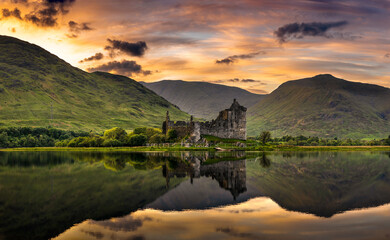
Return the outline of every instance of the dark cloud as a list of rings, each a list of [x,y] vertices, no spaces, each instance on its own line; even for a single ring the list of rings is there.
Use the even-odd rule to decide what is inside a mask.
[[[295,23],[287,24],[283,26],[278,28],[274,33],[278,39],[280,43],[284,43],[291,39],[295,38],[299,39],[308,36],[313,36],[330,37],[332,36],[327,34],[328,30],[332,28],[336,28],[344,26],[349,23],[346,21],[339,21],[337,22],[322,22],[300,23]]]
[[[263,51],[258,51],[260,52],[255,52],[247,54],[235,55],[229,56],[225,58],[220,60],[216,60],[216,63],[219,64],[228,64],[226,65],[232,64],[238,60],[239,59],[247,59],[256,57],[256,56],[261,54],[262,55],[267,53]]]
[[[11,0],[12,3],[17,4],[28,4],[28,0]]]
[[[83,232],[97,239],[102,239],[104,236],[104,234],[100,232],[95,231],[91,231],[81,230],[81,232]]]
[[[53,27],[57,25],[57,20],[58,16],[66,14],[69,12],[69,7],[76,1],[74,0],[44,0],[41,4],[39,8],[27,14],[26,15],[24,20],[29,21],[36,25],[40,27]]]
[[[45,10],[41,10],[37,13],[34,13],[32,12],[26,15],[25,18],[26,20],[31,22],[36,25],[42,27],[53,27],[57,25],[57,18],[55,17],[57,14],[56,10],[54,9],[43,9]]]
[[[229,82],[238,82],[241,80],[237,78],[233,78],[233,79],[226,80]]]
[[[64,34],[69,38],[77,38],[78,36],[79,35],[73,34]]]
[[[213,83],[225,83],[230,82],[237,83],[241,82],[242,83],[258,83],[260,85],[266,85],[266,83],[263,83],[261,80],[247,79],[231,78],[233,79],[221,80],[213,81]]]
[[[216,232],[220,232],[224,233],[233,237],[245,238],[252,237],[252,235],[251,233],[239,232],[236,230],[232,228],[228,227],[219,227],[221,228],[216,228]]]
[[[84,59],[78,62],[80,62],[80,63],[92,61],[100,60],[104,58],[104,55],[103,54],[99,52],[92,56]]]
[[[234,79],[230,79],[226,81],[233,82],[242,82],[247,83],[262,82],[259,80],[250,79],[246,79],[232,78]]]
[[[78,23],[73,21],[69,21],[68,23],[69,31],[72,32],[78,33],[82,31],[88,31],[93,30],[92,28],[88,26],[90,24],[88,23]]]
[[[66,14],[69,12],[69,7],[76,1],[74,0],[44,0],[43,3],[48,8],[54,8],[58,9],[61,13]]]
[[[152,72],[148,70],[143,70],[141,65],[138,64],[134,61],[122,60],[121,62],[115,61],[109,62],[105,64],[92,68],[86,69],[90,72],[99,71],[109,72],[113,71],[118,74],[129,76],[131,76],[134,74],[139,74],[148,75],[152,74]]]
[[[22,20],[21,13],[21,12],[18,8],[14,8],[14,10],[10,10],[5,8],[3,9],[2,10],[2,14],[4,18],[13,17],[17,18],[21,20]]]
[[[260,80],[248,79],[242,79],[241,82],[247,82],[251,83],[258,82],[262,82]]]
[[[146,42],[142,41],[140,41],[133,43],[124,41],[107,39],[107,40],[110,44],[111,45],[105,47],[106,50],[110,51],[110,56],[115,56],[117,51],[123,52],[131,56],[135,56],[140,57],[144,55],[146,50],[148,49]]]
[[[114,231],[134,232],[135,231],[139,228],[143,226],[143,222],[146,220],[141,219],[137,219],[133,217],[130,215],[131,216],[122,217],[124,218],[115,219],[115,221],[111,220],[107,220],[99,221],[90,220],[90,223],[95,224]]]
[[[89,31],[93,30],[89,25],[89,23],[78,23],[74,21],[69,21],[68,24],[69,32],[72,34],[66,34],[67,37],[72,38],[77,38],[79,33],[83,31]]]
[[[235,60],[236,59],[227,58],[220,60],[216,60],[216,63],[219,64],[230,64],[234,62]]]

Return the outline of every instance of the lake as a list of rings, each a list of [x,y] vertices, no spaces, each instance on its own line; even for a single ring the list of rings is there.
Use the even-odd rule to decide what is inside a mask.
[[[122,152],[0,152],[0,239],[171,239],[390,239],[390,152],[278,152],[273,153],[251,152],[173,152],[169,153],[157,152],[140,153]]]

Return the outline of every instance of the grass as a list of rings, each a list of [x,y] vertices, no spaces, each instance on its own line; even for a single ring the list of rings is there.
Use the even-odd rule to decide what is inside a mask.
[[[100,132],[113,127],[119,127],[129,130],[142,126],[161,127],[162,122],[165,118],[166,111],[170,112],[172,118],[180,120],[189,119],[189,115],[181,111],[166,100],[132,79],[122,76],[99,72],[88,73],[74,67],[43,49],[37,46],[10,37],[0,36],[0,95],[0,126],[4,127],[15,126],[44,127],[51,125],[56,128]]]
[[[263,131],[270,131],[272,136],[299,135],[332,138],[336,137],[344,139],[348,138],[357,139],[365,138],[374,139],[386,138],[389,134],[390,124],[388,120],[389,114],[390,89],[374,85],[350,82],[332,77],[328,75],[322,75],[308,79],[286,82],[273,92],[267,96],[257,104],[248,110],[247,125],[247,133],[250,135],[258,135]]]
[[[235,143],[240,142],[244,143],[247,142],[247,141],[239,139],[234,139],[220,138],[215,136],[207,135],[203,135],[201,136],[207,140],[207,141],[212,142],[230,143]]]

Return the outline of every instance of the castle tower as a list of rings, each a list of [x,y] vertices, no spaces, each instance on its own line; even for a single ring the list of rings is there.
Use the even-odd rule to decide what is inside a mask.
[[[166,119],[163,123],[162,128],[162,133],[165,134],[167,133],[169,129],[168,130],[169,126],[170,119],[169,115],[169,111],[167,111],[166,114]]]
[[[228,110],[230,113],[230,119],[228,119],[228,126],[230,127],[230,131],[238,138],[241,139],[246,140],[247,135],[246,134],[246,114],[247,108],[244,107],[240,105],[236,99],[234,99],[232,104],[230,108]]]

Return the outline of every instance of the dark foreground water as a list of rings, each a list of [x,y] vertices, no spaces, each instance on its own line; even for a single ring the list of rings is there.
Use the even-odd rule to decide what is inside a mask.
[[[390,153],[350,152],[324,152],[262,153],[209,153],[205,152],[187,153],[109,153],[87,152],[0,152],[0,239],[185,239],[390,239]]]

